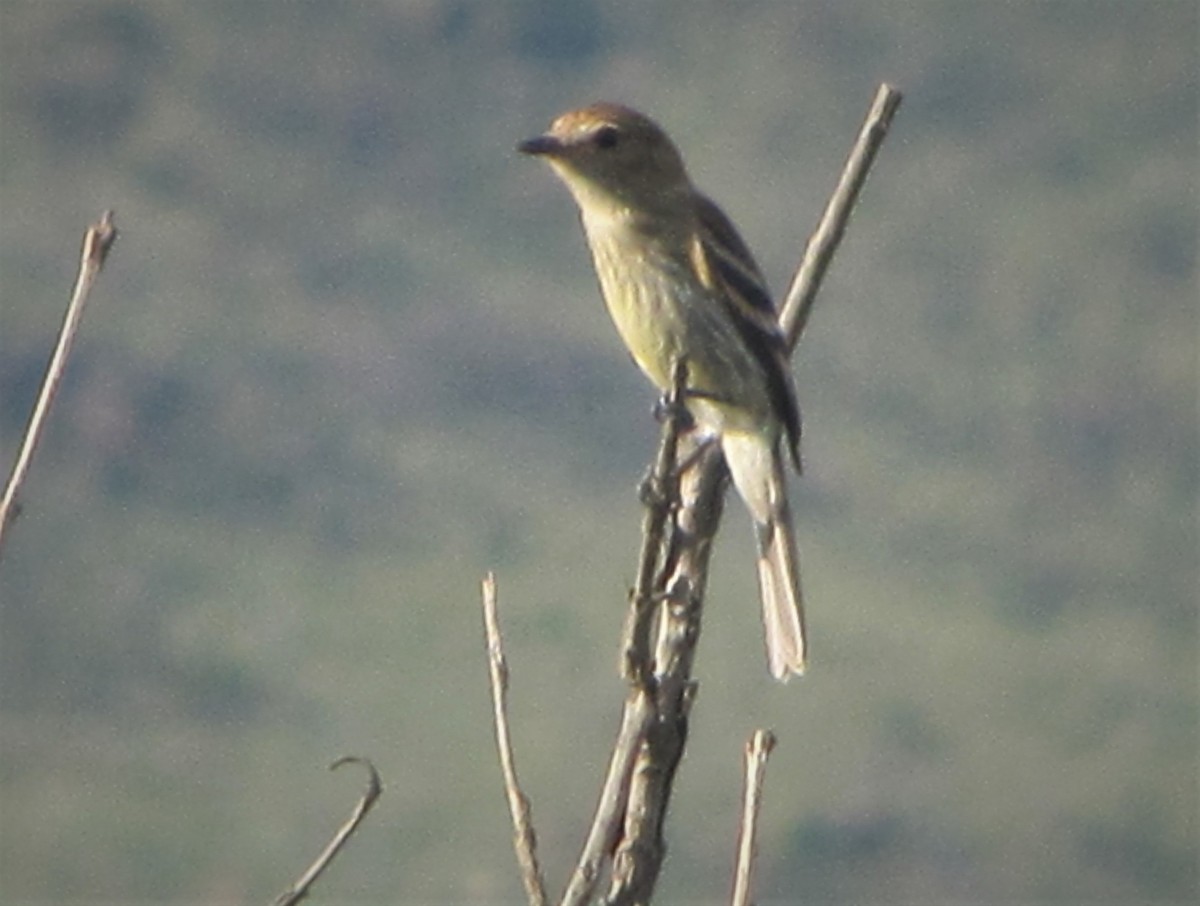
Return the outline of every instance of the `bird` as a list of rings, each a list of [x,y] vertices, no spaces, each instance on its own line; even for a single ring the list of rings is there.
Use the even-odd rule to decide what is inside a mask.
[[[697,428],[718,440],[734,484],[754,522],[760,594],[769,672],[780,681],[805,672],[807,649],[798,553],[787,494],[788,459],[800,474],[801,418],[786,343],[762,271],[732,222],[714,202],[694,187],[679,150],[663,129],[648,116],[618,103],[601,102],[563,113],[543,133],[517,144],[518,151],[545,161],[574,197],[606,308],[633,360],[662,394],[670,392],[676,363],[683,357],[687,378],[683,401]]]

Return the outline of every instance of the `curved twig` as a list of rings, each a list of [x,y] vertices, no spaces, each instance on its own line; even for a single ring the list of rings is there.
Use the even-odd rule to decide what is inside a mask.
[[[348,763],[362,764],[369,774],[368,786],[349,819],[337,832],[319,856],[292,886],[281,894],[274,902],[274,906],[294,906],[307,896],[310,889],[345,845],[377,801],[382,792],[382,785],[377,770],[368,759],[354,756],[344,756],[333,763],[329,769],[334,770]]]

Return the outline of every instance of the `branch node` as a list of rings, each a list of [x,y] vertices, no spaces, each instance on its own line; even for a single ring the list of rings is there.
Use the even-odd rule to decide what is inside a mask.
[[[85,234],[83,257],[97,272],[104,266],[109,252],[118,236],[119,232],[114,223],[114,212],[111,208],[104,211],[100,220],[89,228]]]

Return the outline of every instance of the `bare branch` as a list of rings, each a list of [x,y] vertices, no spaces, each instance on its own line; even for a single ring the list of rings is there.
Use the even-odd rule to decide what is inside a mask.
[[[633,768],[623,830],[613,857],[612,881],[605,901],[613,905],[649,902],[667,851],[664,823],[674,778],[686,743],[690,710],[697,688],[690,675],[698,637],[712,542],[723,506],[726,473],[718,445],[708,444],[688,456],[688,464],[680,478],[680,501],[661,572],[665,606],[661,607],[655,656],[653,717]]]
[[[645,509],[639,565],[624,637],[624,654],[623,671],[626,679],[647,690],[652,668],[650,651],[653,617],[657,611],[663,589],[660,576],[656,582],[658,564],[661,559],[668,520],[678,501],[679,478],[677,468],[680,435],[691,423],[685,405],[688,371],[686,358],[681,356],[675,364],[672,377],[672,388],[662,405],[662,428],[659,448],[653,468],[641,487],[640,494]]]
[[[347,763],[362,764],[369,774],[368,786],[349,819],[337,832],[323,851],[295,883],[275,900],[275,906],[294,906],[307,896],[310,889],[345,845],[377,801],[382,792],[382,786],[378,772],[368,759],[354,756],[344,756],[330,766],[332,771]]]
[[[791,350],[795,346],[807,324],[816,296],[832,258],[842,239],[852,211],[878,151],[886,137],[889,127],[902,99],[902,93],[886,83],[880,86],[837,184],[815,231],[809,239],[800,264],[780,309],[780,323]]]
[[[630,595],[630,608],[624,635],[622,669],[630,685],[620,728],[591,828],[563,897],[563,906],[578,906],[590,902],[607,859],[612,855],[624,822],[628,820],[627,811],[635,765],[644,752],[643,743],[650,734],[658,711],[655,694],[658,683],[651,655],[655,617],[665,603],[663,572],[659,566],[667,552],[664,542],[671,516],[677,511],[679,490],[678,455],[682,432],[691,424],[684,403],[688,372],[685,358],[674,364],[672,390],[663,404],[661,441],[655,464],[642,486],[641,497],[646,509],[636,585]]]
[[[774,735],[768,730],[758,729],[745,746],[745,784],[733,892],[731,900],[732,906],[751,906],[752,901],[754,872],[757,855],[757,827],[767,760],[776,743]]]
[[[85,304],[96,279],[117,236],[117,231],[113,223],[113,212],[109,210],[104,212],[100,220],[88,228],[84,235],[78,275],[53,354],[50,361],[15,463],[0,502],[0,551],[2,551],[7,530],[19,511],[18,497],[28,473],[34,451],[41,436],[47,415],[62,379],[72,344],[79,328]]]
[[[507,712],[508,671],[497,614],[497,596],[495,575],[489,571],[482,583],[482,595],[485,633],[487,646],[496,738],[509,808],[514,830],[514,846],[530,906],[546,906],[547,900],[543,878],[536,854],[536,836],[532,823],[529,801],[519,785],[509,730]]]
[[[561,900],[562,906],[581,906],[590,902],[603,870],[605,862],[612,854],[620,835],[627,808],[631,776],[642,744],[654,722],[655,710],[653,699],[643,690],[632,687],[624,708],[621,727],[615,744],[593,822],[576,867]]]

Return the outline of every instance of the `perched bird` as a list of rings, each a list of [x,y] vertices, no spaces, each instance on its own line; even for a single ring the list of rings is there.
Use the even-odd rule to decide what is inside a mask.
[[[571,192],[577,204],[607,309],[635,362],[662,392],[670,390],[675,362],[684,356],[687,369],[686,405],[698,427],[718,437],[734,483],[754,520],[758,545],[758,569],[769,669],[778,680],[804,672],[806,653],[798,558],[786,492],[785,455],[799,468],[800,417],[786,347],[768,290],[753,257],[726,214],[692,185],[678,150],[663,130],[645,115],[618,104],[599,103],[559,115],[546,132],[519,144],[518,151],[545,159]]]

